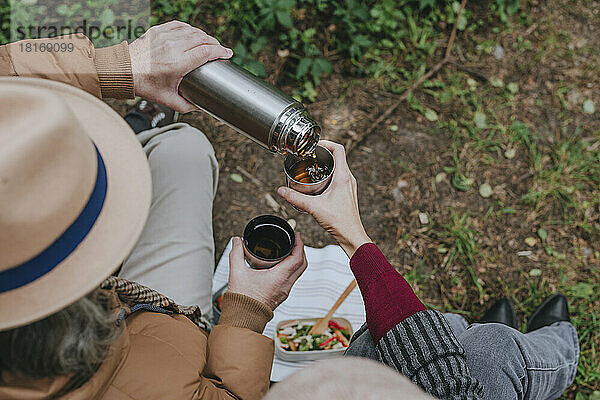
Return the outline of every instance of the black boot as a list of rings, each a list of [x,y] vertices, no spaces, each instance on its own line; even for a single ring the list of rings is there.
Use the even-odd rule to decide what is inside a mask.
[[[515,329],[518,329],[517,319],[515,311],[513,306],[509,299],[503,298],[492,305],[492,306],[484,315],[481,319],[479,323],[501,323],[511,327]]]
[[[128,111],[124,118],[126,122],[130,125],[136,134],[142,131],[158,127],[162,127],[177,121],[179,114],[166,106],[143,99],[142,99],[136,103],[133,108]]]
[[[532,314],[528,322],[526,332],[530,332],[545,326],[548,326],[556,322],[563,321],[570,322],[567,299],[559,293],[548,296],[544,301]]]

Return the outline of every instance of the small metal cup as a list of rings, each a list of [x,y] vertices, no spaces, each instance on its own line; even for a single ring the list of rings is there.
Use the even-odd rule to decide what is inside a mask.
[[[284,170],[286,178],[286,185],[291,188],[301,193],[309,195],[318,195],[325,191],[331,181],[335,168],[335,161],[331,152],[323,146],[317,146],[315,150],[316,158],[318,164],[325,165],[330,168],[330,173],[320,181],[312,183],[303,183],[294,179],[293,174],[292,167],[298,163],[302,158],[289,154],[284,161]]]
[[[257,269],[267,269],[272,267],[290,255],[295,244],[295,236],[293,228],[282,218],[272,215],[261,215],[251,220],[246,226],[244,230],[243,243],[245,258],[250,267]],[[283,254],[276,258],[269,258],[256,254],[251,250],[250,245],[253,240],[253,235],[259,234],[260,229],[271,228],[274,235],[281,235],[277,238],[286,246],[282,250]]]

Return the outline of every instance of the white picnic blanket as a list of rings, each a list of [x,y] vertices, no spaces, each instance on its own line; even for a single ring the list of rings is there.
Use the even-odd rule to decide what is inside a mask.
[[[305,251],[309,266],[293,287],[287,300],[282,303],[274,312],[274,318],[267,324],[263,334],[268,337],[273,338],[276,325],[281,321],[302,318],[317,318],[325,315],[353,278],[348,259],[346,255],[338,245],[330,245],[320,249],[305,246]],[[359,289],[356,287],[334,315],[348,319],[356,332],[365,321],[365,313],[362,297]],[[282,361],[275,356],[271,376],[271,381],[279,381],[295,371],[312,363],[311,361],[293,362]],[[229,253],[231,249],[231,239],[219,261],[213,279],[213,294],[227,283],[229,272]]]

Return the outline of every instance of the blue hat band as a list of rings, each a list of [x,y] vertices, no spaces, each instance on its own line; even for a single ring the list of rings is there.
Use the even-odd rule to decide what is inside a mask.
[[[4,271],[0,272],[0,293],[16,289],[28,284],[50,272],[72,253],[85,238],[93,227],[103,207],[107,191],[107,176],[104,162],[97,148],[95,146],[98,167],[96,180],[94,188],[87,203],[80,214],[64,233],[43,251],[29,260],[21,264]]]

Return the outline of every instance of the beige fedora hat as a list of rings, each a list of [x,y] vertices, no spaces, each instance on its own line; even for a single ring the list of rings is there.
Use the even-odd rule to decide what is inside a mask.
[[[34,322],[62,309],[89,293],[118,268],[134,246],[145,224],[151,200],[151,178],[147,159],[133,132],[121,117],[102,101],[79,89],[49,80],[13,77],[0,79],[0,331]]]

